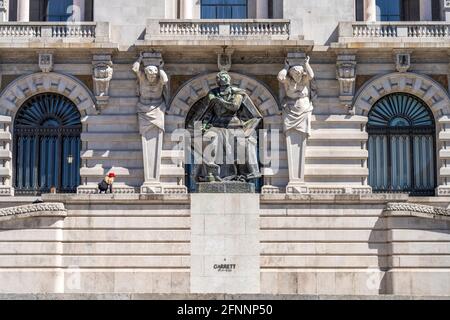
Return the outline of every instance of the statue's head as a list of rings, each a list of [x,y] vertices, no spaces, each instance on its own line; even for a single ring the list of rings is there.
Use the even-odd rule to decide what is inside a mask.
[[[150,65],[150,66],[145,67],[145,74],[147,78],[147,80],[151,83],[155,83],[158,79],[159,72],[158,67]]]
[[[231,78],[227,71],[222,71],[217,74],[216,79],[217,85],[221,86],[219,87],[230,86],[231,84]]]
[[[289,74],[295,82],[300,82],[305,73],[304,68],[303,66],[294,66],[289,69]]]

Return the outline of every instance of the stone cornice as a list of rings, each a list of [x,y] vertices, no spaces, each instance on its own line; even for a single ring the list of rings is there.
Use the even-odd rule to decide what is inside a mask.
[[[33,204],[14,207],[0,209],[0,221],[12,220],[12,219],[32,217],[46,217],[50,216],[55,217],[67,217],[67,211],[62,203],[40,203],[38,204]]]
[[[445,207],[450,206],[450,197],[410,197],[404,194],[295,194],[275,193],[271,194],[260,194],[261,204],[307,204],[332,204],[365,205],[378,205],[382,211],[388,203],[413,204],[423,205],[427,207],[434,206],[438,206]],[[47,203],[80,204],[107,204],[111,205],[126,204],[134,205],[151,204],[175,204],[188,205],[190,202],[190,194],[143,194],[135,193],[133,194],[44,194],[40,197]],[[11,196],[7,197],[0,197],[0,204],[14,203],[21,204],[34,201],[37,197],[18,197]]]

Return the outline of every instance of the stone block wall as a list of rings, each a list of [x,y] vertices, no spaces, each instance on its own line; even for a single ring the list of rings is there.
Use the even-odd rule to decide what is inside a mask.
[[[117,292],[138,293],[189,293],[190,243],[190,218],[188,206],[181,204],[113,204],[104,203],[95,205],[75,204],[67,204],[68,214],[65,219],[40,217],[0,222],[0,292],[9,293],[49,292],[82,293]]]
[[[260,204],[260,291],[264,294],[351,295],[450,295],[450,240],[448,236],[450,228],[448,217],[431,212],[429,204],[440,207],[448,207],[448,199],[437,204],[424,200],[427,206],[404,203],[410,207],[401,211],[388,211],[385,200],[367,196],[363,199],[322,196],[286,200],[282,203],[266,195]],[[0,222],[0,293],[191,293],[191,237],[199,231],[192,230],[190,206],[187,197],[171,196],[165,199],[146,200],[137,196],[48,196],[48,202],[58,200],[66,204],[67,217],[31,217]]]

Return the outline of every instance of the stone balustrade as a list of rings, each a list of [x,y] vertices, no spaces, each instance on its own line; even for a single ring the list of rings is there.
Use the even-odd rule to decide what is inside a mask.
[[[372,40],[379,38],[383,40],[387,38],[396,38],[427,39],[433,39],[446,38],[450,36],[450,24],[446,22],[366,22],[344,22],[339,24],[339,34],[340,38],[365,39],[370,38]]]
[[[250,39],[258,39],[287,40],[290,36],[290,21],[277,19],[244,19],[220,20],[216,19],[212,20],[158,20],[152,19],[147,22],[146,40],[175,39],[207,39],[211,38]]]
[[[5,42],[25,41],[56,42],[61,41],[78,43],[76,42],[88,43],[103,42],[108,42],[110,37],[110,30],[109,23],[101,22],[85,22],[77,23],[55,22],[4,22],[0,24],[0,43]]]

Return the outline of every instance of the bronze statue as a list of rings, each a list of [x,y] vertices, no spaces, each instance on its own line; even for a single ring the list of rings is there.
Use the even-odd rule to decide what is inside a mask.
[[[203,108],[197,111],[192,121],[203,131],[202,163],[197,174],[197,182],[238,181],[247,182],[261,177],[257,155],[257,129],[261,122],[262,116],[244,90],[231,85],[230,75],[226,71],[222,71],[217,74],[216,80],[218,87],[211,90],[208,94]]]

